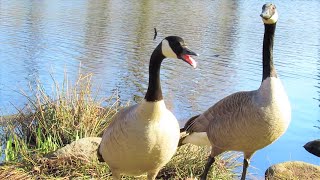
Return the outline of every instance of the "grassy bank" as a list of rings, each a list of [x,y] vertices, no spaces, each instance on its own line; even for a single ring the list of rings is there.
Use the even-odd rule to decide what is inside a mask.
[[[4,162],[0,168],[0,179],[11,177],[12,179],[35,178],[45,179],[50,178],[59,178],[64,179],[73,178],[90,179],[88,178],[107,179],[111,179],[111,173],[106,164],[98,162],[88,162],[81,158],[50,159],[44,158],[45,154],[52,152],[75,140],[85,137],[92,137],[101,136],[103,131],[108,125],[111,119],[121,108],[117,94],[107,98],[98,98],[97,93],[92,92],[91,75],[81,75],[80,73],[78,80],[71,84],[66,77],[62,83],[57,83],[53,77],[52,82],[53,86],[51,91],[47,92],[39,81],[34,88],[31,88],[32,96],[22,93],[29,103],[22,109],[17,109],[18,113],[16,116],[6,119],[2,126],[4,132],[1,136],[2,148],[2,152],[4,155]],[[176,154],[168,164],[159,173],[158,177],[164,179],[183,179],[190,177],[199,176],[203,170],[207,159],[208,153],[206,149],[189,146],[184,146],[179,148]],[[212,179],[231,179],[236,175],[232,172],[238,164],[237,160],[238,156],[233,154],[218,159],[209,176]],[[125,179],[134,179],[127,176]]]

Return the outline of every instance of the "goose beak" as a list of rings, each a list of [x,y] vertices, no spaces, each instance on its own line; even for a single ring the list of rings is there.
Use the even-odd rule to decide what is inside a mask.
[[[183,51],[180,58],[189,64],[194,68],[198,67],[197,66],[197,62],[190,56],[194,55],[192,56],[198,56],[198,54],[192,51],[186,47],[184,47]]]
[[[267,20],[271,18],[272,16],[267,8],[265,8],[260,15],[263,19]]]

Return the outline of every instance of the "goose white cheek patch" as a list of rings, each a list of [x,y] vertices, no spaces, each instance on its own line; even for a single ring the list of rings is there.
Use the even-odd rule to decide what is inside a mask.
[[[188,63],[194,68],[198,67],[197,66],[197,62],[189,55],[183,55],[183,59]]]
[[[165,39],[162,41],[162,52],[165,57],[170,58],[177,58],[177,56],[170,46],[168,41]]]

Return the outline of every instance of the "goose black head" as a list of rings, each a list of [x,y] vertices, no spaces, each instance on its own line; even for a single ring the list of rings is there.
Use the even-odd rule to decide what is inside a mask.
[[[277,22],[278,18],[278,13],[275,5],[271,3],[267,3],[263,5],[262,9],[262,13],[259,15],[262,17],[262,21],[266,24],[275,24]]]
[[[195,60],[191,57],[192,55],[197,56],[198,56],[198,54],[190,50],[185,43],[183,39],[177,36],[169,36],[162,40],[161,51],[162,49],[162,54],[167,58],[172,58],[181,59],[189,64],[193,67],[196,68],[197,64]]]

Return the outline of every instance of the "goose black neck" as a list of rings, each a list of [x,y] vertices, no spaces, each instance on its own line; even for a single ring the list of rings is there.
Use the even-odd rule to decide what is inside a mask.
[[[162,53],[161,46],[161,42],[153,52],[150,59],[149,70],[149,80],[148,89],[145,97],[146,101],[152,102],[159,101],[163,99],[160,81],[160,70],[161,64],[164,58],[165,58],[163,54]]]
[[[277,77],[276,71],[273,62],[273,52],[274,36],[276,25],[277,24],[265,24],[265,28],[263,44],[263,76],[262,81],[269,77]]]

